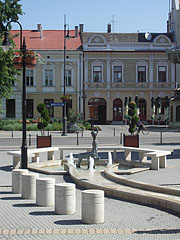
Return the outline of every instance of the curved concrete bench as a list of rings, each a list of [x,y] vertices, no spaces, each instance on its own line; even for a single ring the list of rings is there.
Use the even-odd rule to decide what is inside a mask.
[[[136,188],[115,183],[103,177],[101,173],[95,172],[93,172],[94,178],[91,173],[89,174],[88,175],[87,170],[83,175],[83,172],[79,173],[80,172],[76,171],[75,167],[71,165],[65,164],[65,168],[69,173],[73,181],[78,185],[86,189],[96,189],[103,190],[106,196],[115,197],[128,201],[131,201],[139,204],[143,204],[148,205],[152,207],[157,207],[165,210],[168,211],[170,210],[175,212],[180,213],[180,198],[177,196],[173,196],[168,194],[162,193],[158,193],[156,192],[139,189]]]

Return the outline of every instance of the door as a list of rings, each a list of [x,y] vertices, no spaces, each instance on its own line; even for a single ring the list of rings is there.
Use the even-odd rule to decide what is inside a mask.
[[[146,121],[147,119],[146,103],[145,99],[141,98],[140,100],[139,98],[139,115],[140,121]]]
[[[113,102],[113,121],[122,121],[123,117],[122,114],[123,116],[122,112],[123,114],[123,108],[122,110],[123,106],[122,101],[121,99],[115,99]]]

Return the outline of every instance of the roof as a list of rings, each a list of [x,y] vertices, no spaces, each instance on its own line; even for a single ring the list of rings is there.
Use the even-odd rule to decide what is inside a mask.
[[[159,35],[163,35],[167,36],[173,43],[173,34],[169,33],[151,33],[152,37],[151,40],[147,40],[145,37],[145,33],[105,33],[87,32],[83,32],[82,35],[83,43],[87,43],[90,38],[94,35],[99,35],[104,36],[108,43],[123,42],[153,42],[154,39]]]
[[[28,49],[41,50],[63,50],[64,48],[64,30],[42,30],[42,39],[41,36],[41,32],[36,30],[23,30],[22,35],[24,38],[25,36],[27,50]],[[79,35],[78,38],[71,38],[66,40],[66,49],[69,50],[77,50],[79,49],[81,45],[81,41]],[[20,36],[16,36],[12,39],[15,41],[16,47],[16,48],[20,48]],[[19,30],[11,30],[11,32],[13,36],[19,33]],[[70,36],[75,36],[75,30],[70,30]]]

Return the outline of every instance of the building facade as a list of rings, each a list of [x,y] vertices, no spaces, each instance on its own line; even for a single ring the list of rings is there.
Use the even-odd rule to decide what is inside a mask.
[[[111,33],[110,30],[106,33],[82,33],[83,50],[84,58],[84,84],[85,120],[90,119],[96,123],[107,123],[118,122],[120,123],[124,121],[124,101],[126,96],[134,99],[136,95],[139,97],[140,113],[140,120],[151,123],[152,110],[151,109],[151,98],[154,97],[160,96],[162,104],[166,96],[171,97],[175,86],[175,65],[168,60],[166,50],[176,46],[173,40],[173,34],[161,33],[157,34],[141,33],[132,33],[128,34],[116,33]],[[161,117],[161,121],[164,121],[164,109],[162,105]]]
[[[62,102],[61,98],[64,94],[64,30],[42,30],[42,26],[38,25],[36,30],[23,30],[23,37],[25,37],[27,49],[38,52],[41,56],[42,62],[37,64],[35,68],[26,68],[26,81],[27,103],[27,118],[38,118],[39,114],[36,108],[39,103],[45,103],[45,104]],[[73,108],[76,113],[83,113],[81,94],[82,95],[83,68],[82,51],[80,50],[81,44],[79,35],[77,38],[66,39],[66,94],[71,95],[72,100],[67,103],[67,108],[69,107]],[[17,76],[19,83],[13,86],[13,93],[10,99],[5,99],[3,102],[2,109],[5,110],[1,116],[1,118],[11,118],[22,119],[22,75]],[[51,119],[62,119],[62,107],[50,107],[48,108]],[[13,38],[16,44],[16,48],[19,49],[19,36]],[[11,30],[12,35],[16,35],[19,31]],[[75,36],[75,31],[70,31],[70,36]]]

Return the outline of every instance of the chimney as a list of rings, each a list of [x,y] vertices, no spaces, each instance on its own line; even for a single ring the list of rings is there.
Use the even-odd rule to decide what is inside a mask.
[[[110,33],[111,33],[111,24],[108,24],[107,27],[107,32]]]
[[[78,26],[75,26],[75,38],[78,38]]]
[[[79,24],[80,33],[82,33],[83,32],[84,24]]]
[[[41,24],[37,24],[37,31],[40,32],[40,38],[42,39],[43,38],[43,34],[42,25]]]

